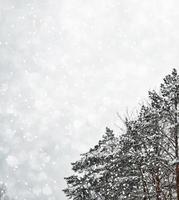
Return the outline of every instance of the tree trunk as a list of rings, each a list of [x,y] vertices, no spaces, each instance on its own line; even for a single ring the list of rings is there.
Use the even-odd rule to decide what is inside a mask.
[[[160,183],[160,179],[158,175],[157,174],[155,178],[156,182],[156,200],[161,200],[161,192]]]

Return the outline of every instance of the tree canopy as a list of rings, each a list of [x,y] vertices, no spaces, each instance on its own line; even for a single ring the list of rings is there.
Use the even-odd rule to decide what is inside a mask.
[[[67,186],[64,192],[69,199],[78,200],[136,200],[142,199],[145,200],[161,200],[165,199],[168,200],[179,199],[179,150],[178,145],[179,123],[179,76],[176,69],[173,69],[172,73],[166,76],[160,86],[159,91],[150,91],[148,103],[141,106],[138,115],[135,119],[125,119],[125,124],[126,130],[118,138],[108,127],[98,144],[85,153],[81,154],[81,159],[73,163],[72,164],[73,175],[65,178]]]

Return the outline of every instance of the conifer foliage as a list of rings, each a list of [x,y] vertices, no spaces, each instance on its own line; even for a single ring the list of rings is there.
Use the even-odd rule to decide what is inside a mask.
[[[88,152],[81,155],[81,159],[73,163],[72,162],[73,175],[65,178],[67,183],[67,187],[64,191],[68,199],[77,200],[149,200],[179,200],[179,149],[178,145],[179,129],[179,76],[175,68],[172,73],[164,78],[163,82],[160,86],[159,92],[155,91],[150,91],[148,104],[142,106],[137,117],[132,120],[126,118],[125,123],[126,129],[123,134],[118,137],[108,127],[102,138],[95,147],[91,148]]]

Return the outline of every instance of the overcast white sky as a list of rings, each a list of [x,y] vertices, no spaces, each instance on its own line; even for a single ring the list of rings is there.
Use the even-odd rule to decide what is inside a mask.
[[[177,68],[179,64],[179,2],[175,0],[30,0],[0,0],[0,140],[0,180],[8,184],[9,193],[13,196],[17,194],[18,200],[31,200],[35,199],[50,200],[66,200],[61,190],[66,186],[62,177],[70,175],[70,163],[78,158],[80,153],[86,151],[97,142],[105,130],[105,126],[109,126],[117,131],[115,123],[119,123],[116,112],[124,116],[128,108],[131,113],[146,99],[148,89],[157,89],[163,77],[170,72],[173,67]]]

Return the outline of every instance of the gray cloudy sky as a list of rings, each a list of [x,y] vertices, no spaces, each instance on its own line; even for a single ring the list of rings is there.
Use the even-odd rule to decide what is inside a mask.
[[[9,193],[13,196],[17,195],[18,200],[31,200],[35,199],[62,200],[66,199],[61,191],[65,184],[62,177],[70,175],[70,163],[78,158],[80,154],[96,143],[104,131],[106,126],[116,129],[115,123],[120,123],[115,114],[118,112],[122,115],[126,114],[127,107],[132,113],[146,97],[148,89],[156,89],[164,76],[174,67],[179,67],[179,2],[175,0],[30,0],[0,0],[0,128],[0,179],[8,184]]]

